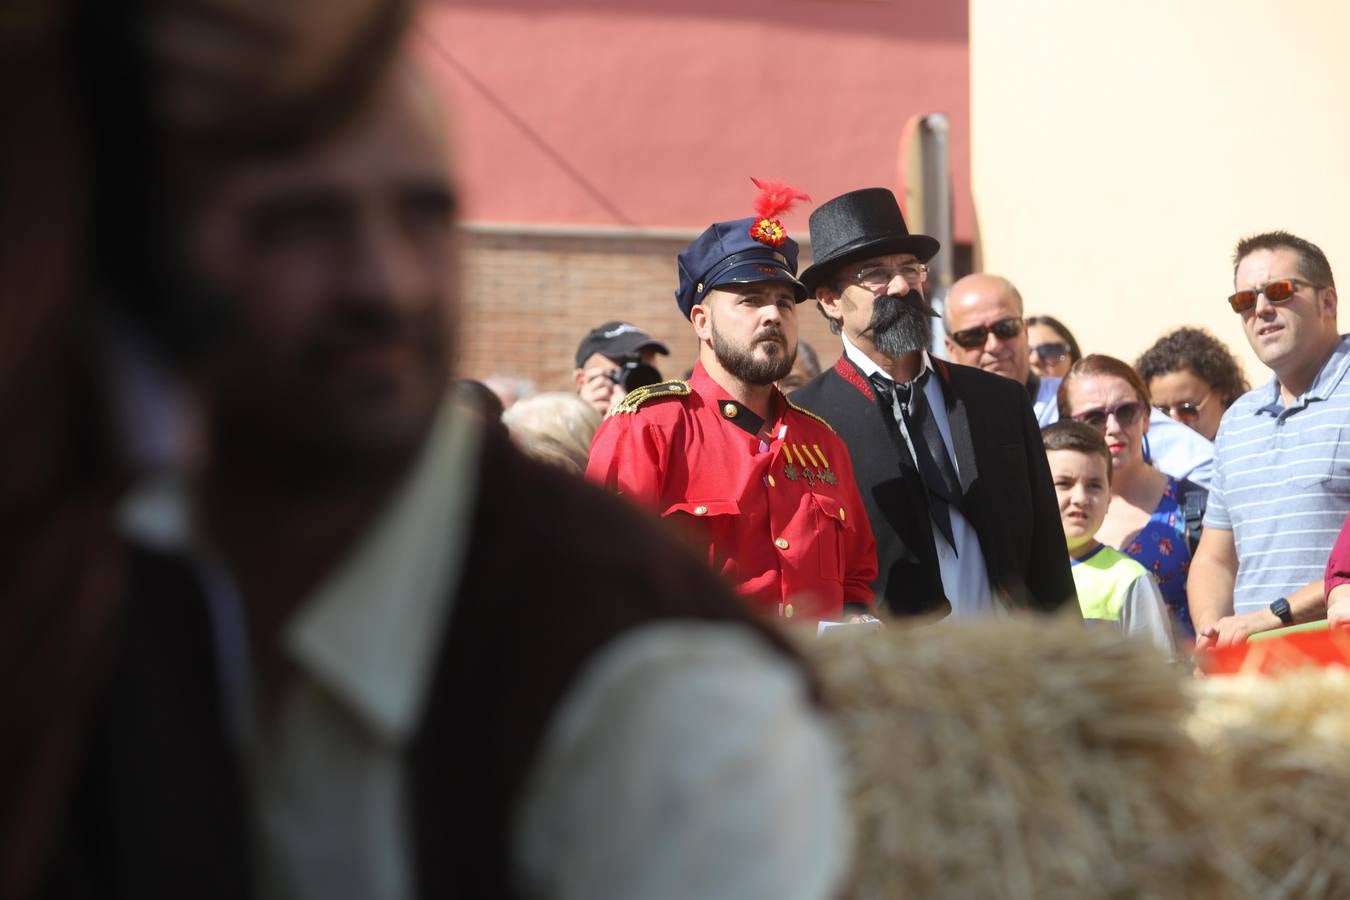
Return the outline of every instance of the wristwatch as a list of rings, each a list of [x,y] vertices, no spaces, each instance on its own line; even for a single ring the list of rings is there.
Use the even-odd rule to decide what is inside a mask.
[[[1283,624],[1288,625],[1293,625],[1293,618],[1287,598],[1281,597],[1270,604],[1269,610],[1278,617]]]

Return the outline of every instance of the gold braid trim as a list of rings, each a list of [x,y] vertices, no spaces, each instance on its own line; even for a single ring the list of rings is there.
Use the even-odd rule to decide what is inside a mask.
[[[813,419],[826,427],[834,434],[835,430],[825,419],[814,413],[799,406],[786,397],[783,397],[789,407]]]
[[[650,401],[678,397],[688,397],[692,392],[688,383],[680,380],[672,380],[637,388],[625,396],[613,410],[613,414],[629,414],[636,413],[641,406]]]

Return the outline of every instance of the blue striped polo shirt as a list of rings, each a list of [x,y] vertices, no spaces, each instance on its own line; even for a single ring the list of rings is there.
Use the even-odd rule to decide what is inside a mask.
[[[1240,397],[1224,415],[1215,443],[1214,473],[1204,525],[1233,531],[1239,564],[1234,593],[1234,611],[1239,614],[1267,607],[1272,601],[1322,577],[1328,556],[1350,508],[1350,379],[1350,338],[1344,337],[1317,374],[1310,388],[1287,407],[1282,402],[1276,378]]]

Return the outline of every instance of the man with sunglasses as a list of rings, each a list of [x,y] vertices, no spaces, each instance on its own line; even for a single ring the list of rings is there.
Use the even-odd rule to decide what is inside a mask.
[[[1228,299],[1255,354],[1274,374],[1269,382],[1243,395],[1224,415],[1216,438],[1214,472],[1203,534],[1188,580],[1190,609],[1201,647],[1241,643],[1251,634],[1326,616],[1322,579],[1327,559],[1350,504],[1350,342],[1336,329],[1337,295],[1329,262],[1318,246],[1286,232],[1278,231],[1243,239],[1235,250],[1235,293]]]
[[[913,615],[948,612],[961,617],[1009,609],[1078,609],[1058,507],[1036,421],[1024,388],[987,372],[935,359],[929,353],[933,312],[924,295],[927,264],[940,247],[934,238],[909,232],[893,193],[880,187],[853,191],[821,205],[809,218],[815,261],[800,277],[844,347],[837,364],[792,395],[794,402],[828,419],[848,446],[876,543],[879,573],[874,587],[891,615]]]
[[[977,273],[958,279],[949,293],[944,311],[945,343],[949,358],[960,364],[977,367],[1005,377],[1025,386],[1039,425],[1053,424],[1058,418],[1056,395],[1061,379],[1041,376],[1032,370],[1021,295],[1008,279],[996,275]]]

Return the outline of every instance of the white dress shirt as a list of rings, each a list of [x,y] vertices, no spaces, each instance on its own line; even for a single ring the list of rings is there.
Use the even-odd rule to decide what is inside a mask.
[[[953,505],[950,509],[951,525],[956,548],[955,552],[930,518],[944,591],[952,607],[952,615],[960,617],[985,614],[1002,610],[990,583],[977,533],[969,520]],[[937,425],[950,460],[959,478],[960,471],[939,376],[926,379],[924,391],[930,412]],[[879,374],[889,380],[895,380],[849,340],[847,335],[841,334],[845,354],[868,377]],[[912,457],[914,444],[905,426],[897,395],[892,411]],[[926,350],[922,355],[922,369],[932,371],[931,360]]]

